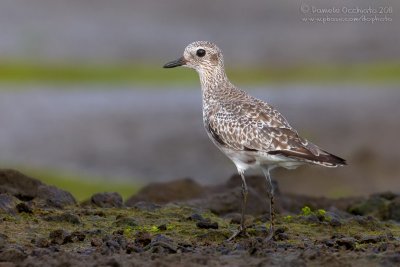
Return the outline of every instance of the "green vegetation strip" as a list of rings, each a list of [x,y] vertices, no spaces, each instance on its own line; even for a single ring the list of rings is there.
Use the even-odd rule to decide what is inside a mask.
[[[17,169],[25,173],[29,174],[30,177],[38,179],[46,184],[55,186],[71,193],[79,202],[90,198],[93,194],[101,192],[118,192],[125,200],[132,195],[137,192],[140,187],[132,178],[132,183],[124,182],[114,182],[111,180],[105,180],[104,177],[96,177],[68,172],[56,170],[40,169],[36,168],[18,167]]]
[[[36,64],[4,62],[0,64],[0,82],[27,83],[35,82],[74,83],[96,83],[96,82],[158,85],[173,84],[196,84],[198,79],[196,73],[192,71],[179,69],[167,70],[163,69],[161,65],[93,65],[71,64],[62,64],[58,65],[50,64]],[[337,65],[320,65],[316,66],[310,65],[286,67],[249,68],[237,69],[229,69],[228,74],[235,83],[248,83],[253,84],[270,82],[381,82],[393,83],[400,81],[400,62],[382,62],[378,63]]]

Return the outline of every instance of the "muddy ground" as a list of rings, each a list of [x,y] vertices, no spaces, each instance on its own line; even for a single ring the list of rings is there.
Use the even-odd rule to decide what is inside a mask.
[[[264,188],[264,178],[256,176],[248,177],[250,192],[247,222],[249,235],[230,242],[225,241],[238,226],[240,202],[240,179],[236,176],[231,177],[227,182],[216,186],[204,187],[189,179],[149,185],[124,202],[117,193],[98,193],[82,203],[77,203],[71,194],[51,186],[13,170],[0,170],[0,266],[218,266],[398,266],[400,262],[400,195],[388,192],[361,198],[330,199],[281,194],[277,187],[277,223],[274,239],[268,243],[264,241],[269,225]]]

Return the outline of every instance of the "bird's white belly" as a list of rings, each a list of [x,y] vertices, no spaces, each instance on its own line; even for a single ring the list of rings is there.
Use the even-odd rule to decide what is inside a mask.
[[[228,158],[230,158],[239,169],[244,170],[259,168],[262,166],[268,167],[270,170],[277,167],[282,167],[288,169],[294,169],[298,167],[304,163],[282,156],[278,155],[272,155],[265,152],[261,152],[257,151],[258,152],[248,151],[238,151],[224,148],[220,146],[220,148]]]

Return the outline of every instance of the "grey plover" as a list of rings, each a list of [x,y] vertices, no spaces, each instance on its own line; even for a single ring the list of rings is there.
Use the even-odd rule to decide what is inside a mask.
[[[277,167],[283,167],[289,169],[293,169],[306,163],[328,167],[335,167],[347,164],[345,160],[323,150],[314,144],[299,136],[296,130],[292,128],[285,118],[273,107],[265,102],[250,95],[233,85],[226,76],[222,51],[213,43],[206,41],[197,41],[188,45],[184,51],[183,56],[176,60],[165,64],[164,68],[183,66],[194,69],[198,72],[201,81],[204,126],[210,139],[223,153],[233,161],[242,179],[242,197],[241,223],[239,228],[228,240],[232,239],[245,232],[244,218],[248,192],[244,172],[251,168],[260,168],[265,175],[268,189],[270,217],[270,227],[267,240],[272,239],[274,232],[274,190],[271,180],[270,171]]]

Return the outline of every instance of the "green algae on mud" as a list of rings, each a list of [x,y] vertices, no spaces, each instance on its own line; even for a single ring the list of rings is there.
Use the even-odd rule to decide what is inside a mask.
[[[173,239],[176,243],[189,243],[193,245],[219,244],[224,243],[231,233],[238,226],[230,224],[229,220],[217,216],[209,212],[200,213],[204,218],[218,223],[219,227],[217,230],[199,229],[192,220],[188,219],[192,214],[200,211],[189,207],[170,204],[153,211],[139,210],[135,208],[110,208],[106,209],[96,208],[69,207],[62,210],[54,210],[34,209],[32,214],[22,213],[15,216],[1,215],[0,232],[7,235],[10,243],[26,246],[30,246],[33,240],[40,238],[48,238],[51,232],[58,229],[63,229],[70,232],[81,231],[89,233],[95,229],[100,229],[102,234],[112,234],[119,231],[128,239],[134,240],[136,235],[140,232],[146,232],[151,235],[162,234]],[[391,242],[389,237],[400,236],[400,228],[398,224],[388,222],[382,223],[371,217],[364,219],[350,219],[337,226],[331,226],[327,220],[308,220],[307,216],[300,214],[291,216],[278,216],[276,227],[281,232],[287,233],[285,239],[275,241],[289,244],[293,246],[302,246],[307,239],[313,242],[320,242],[330,239],[334,236],[342,236],[351,237],[359,240],[366,236],[371,237],[380,237],[381,242]],[[267,233],[268,223],[254,218],[248,230],[250,238],[265,237]],[[80,223],[73,223],[66,221],[50,221],[43,219],[47,216],[64,214],[66,213],[73,214],[79,217]],[[63,248],[72,251],[90,245],[90,238],[86,238],[84,242],[72,243]],[[135,220],[136,226],[116,224],[117,217],[129,217]],[[166,225],[165,230],[160,230],[160,225]],[[356,241],[357,248],[362,244]],[[244,236],[238,239],[246,239]]]

